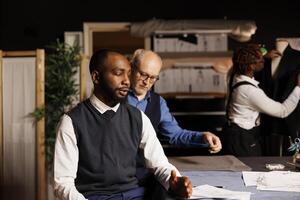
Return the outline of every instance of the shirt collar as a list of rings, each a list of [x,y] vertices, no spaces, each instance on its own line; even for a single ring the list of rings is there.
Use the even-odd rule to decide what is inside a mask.
[[[151,97],[150,99],[151,96],[150,91],[148,91],[144,98],[145,99],[140,100],[142,101],[147,100],[151,101]],[[128,93],[130,94],[127,94],[133,97],[138,100],[133,90],[131,88]]]
[[[254,79],[254,77],[252,78],[249,77],[244,75],[237,75],[235,81],[235,83],[243,81],[246,81],[251,83],[258,87],[259,82]]]
[[[118,109],[120,105],[120,103],[117,104],[113,107],[111,107],[107,105],[100,100],[93,94],[90,98],[90,101],[93,106],[102,114],[106,111],[109,110],[114,110],[112,111],[117,112]]]
[[[147,94],[146,94],[144,99],[149,99],[149,101],[151,101],[150,94],[151,96],[150,91],[148,91]]]

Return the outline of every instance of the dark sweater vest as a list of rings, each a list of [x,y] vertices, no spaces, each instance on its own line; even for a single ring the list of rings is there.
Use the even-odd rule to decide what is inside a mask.
[[[139,110],[129,105],[121,103],[117,111],[111,119],[106,118],[92,105],[88,99],[77,106],[68,113],[72,120],[77,140],[77,144],[79,151],[79,160],[77,174],[75,181],[75,185],[78,191],[86,197],[101,194],[112,194],[128,190],[137,187],[136,168],[136,157],[141,138],[142,128],[142,121],[141,114]]]
[[[160,103],[160,96],[154,92],[151,91],[150,94],[150,101],[148,101],[145,111],[146,116],[147,115],[151,122],[156,132],[157,133],[158,133],[158,129],[160,121],[161,116]]]

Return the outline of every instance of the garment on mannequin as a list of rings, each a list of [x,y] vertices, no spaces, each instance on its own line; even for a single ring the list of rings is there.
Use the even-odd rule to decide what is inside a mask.
[[[280,40],[276,40],[276,50],[280,52],[283,56],[284,51],[287,47],[289,44],[287,40],[283,39],[278,39]],[[278,57],[277,57],[273,59],[272,58],[271,67],[272,77],[273,77],[279,65],[280,61],[282,57],[280,56]]]
[[[297,76],[300,71],[300,51],[294,49],[289,45],[287,41],[282,40],[278,40],[277,43],[279,51],[282,51],[282,56],[279,62],[274,71],[273,82],[273,99],[282,102],[288,96],[295,86],[297,78]],[[299,137],[300,131],[300,104],[298,104],[297,108],[287,117],[284,119],[274,119],[273,124],[273,131],[283,134],[292,136],[294,138]],[[273,71],[273,65],[272,68]]]

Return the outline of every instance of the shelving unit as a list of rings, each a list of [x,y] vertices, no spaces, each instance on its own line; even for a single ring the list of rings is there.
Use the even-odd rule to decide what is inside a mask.
[[[160,80],[155,85],[155,91],[165,98],[172,114],[173,114],[181,127],[191,130],[206,131],[210,131],[218,134],[220,131],[226,120],[225,103],[227,88],[227,73],[232,64],[231,61],[232,51],[222,49],[221,51],[172,51],[174,52],[169,51],[172,47],[166,48],[155,48],[155,41],[152,41],[152,49],[168,49],[168,51],[162,52],[157,52],[161,57],[163,61],[163,68],[160,76]],[[187,33],[191,35],[193,31],[170,31],[166,32],[166,34],[171,36],[173,44],[166,42],[165,43],[169,45],[173,45],[173,49],[177,48],[178,44],[176,44],[176,35],[185,34]],[[216,31],[212,32],[203,32],[194,30],[198,39],[202,37],[198,35],[200,34],[218,33]],[[202,86],[198,76],[198,83],[197,80],[197,73],[202,73]],[[198,47],[190,47],[196,49],[206,49],[201,47],[193,41],[193,45]],[[160,37],[166,40],[167,36],[162,36],[163,31],[156,32],[156,34],[160,34]],[[224,34],[228,33],[220,31],[219,33],[224,40]],[[217,86],[210,85],[215,81],[217,81]],[[155,34],[152,39],[153,40],[157,40]],[[169,80],[165,80],[165,76],[169,76]],[[203,45],[206,42],[201,41]],[[201,86],[207,87],[201,89]],[[220,85],[220,89],[216,87]],[[210,87],[212,90],[208,91]]]
[[[164,59],[181,58],[222,58],[231,57],[233,52],[231,51],[217,51],[215,52],[158,52],[160,56]]]

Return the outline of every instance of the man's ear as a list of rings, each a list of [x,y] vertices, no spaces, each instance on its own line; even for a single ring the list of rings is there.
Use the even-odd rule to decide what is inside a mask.
[[[98,71],[96,70],[94,70],[91,75],[92,80],[94,84],[99,84],[100,79],[100,75]]]

